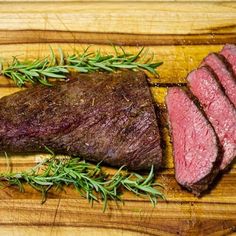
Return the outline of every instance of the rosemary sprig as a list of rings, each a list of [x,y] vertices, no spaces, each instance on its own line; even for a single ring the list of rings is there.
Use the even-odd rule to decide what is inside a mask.
[[[37,59],[30,61],[22,61],[16,57],[13,57],[13,61],[5,67],[0,62],[0,74],[1,74],[13,80],[17,86],[21,87],[29,83],[39,83],[48,86],[52,85],[49,81],[50,78],[57,79],[66,79],[69,73],[73,71],[83,73],[89,73],[97,71],[105,71],[112,72],[123,69],[138,70],[145,70],[155,75],[158,75],[156,68],[160,66],[163,62],[158,62],[152,63],[153,55],[147,58],[147,50],[145,51],[143,47],[137,54],[126,53],[124,49],[121,46],[119,51],[114,45],[114,54],[105,54],[98,50],[95,52],[89,52],[89,47],[85,49],[82,53],[77,52],[71,55],[65,55],[61,49],[59,49],[59,57],[56,57],[54,52],[50,47],[50,55],[42,59]]]
[[[57,189],[61,189],[65,186],[71,185],[75,187],[82,196],[88,199],[91,204],[95,201],[103,200],[103,210],[105,211],[108,200],[121,200],[120,196],[122,188],[124,188],[133,193],[139,196],[148,197],[154,205],[157,203],[157,199],[160,198],[164,199],[164,195],[155,187],[157,185],[161,187],[161,185],[154,183],[154,177],[153,166],[150,172],[146,178],[135,173],[128,174],[123,172],[123,166],[112,176],[110,176],[102,170],[99,164],[95,165],[82,161],[78,158],[63,158],[52,157],[44,160],[29,170],[18,173],[4,173],[0,174],[0,182],[5,186],[11,186],[13,185],[18,186],[19,190],[23,192],[25,183],[42,193],[42,204],[46,201],[48,191],[53,187]]]
[[[31,84],[39,83],[48,86],[52,85],[48,82],[48,78],[63,79],[65,79],[67,74],[69,73],[68,69],[63,66],[56,65],[52,65],[49,59],[47,58],[41,59],[37,59],[33,61],[21,61],[15,57],[14,57],[12,62],[7,68],[3,69],[1,73],[8,78],[12,79],[15,83],[17,86],[21,87],[25,85],[27,83],[33,83]]]

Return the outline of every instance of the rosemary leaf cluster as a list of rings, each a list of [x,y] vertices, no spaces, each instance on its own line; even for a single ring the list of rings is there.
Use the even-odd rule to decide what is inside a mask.
[[[114,45],[114,53],[109,55],[102,53],[99,49],[95,52],[89,52],[89,47],[85,49],[82,53],[77,52],[71,55],[65,55],[61,49],[59,49],[59,55],[57,58],[54,52],[50,47],[50,55],[42,59],[37,59],[30,61],[20,61],[17,57],[13,57],[13,61],[5,67],[1,63],[0,67],[1,69],[0,73],[8,78],[12,79],[18,87],[24,86],[28,83],[39,83],[48,86],[52,85],[51,84],[48,79],[66,79],[69,73],[73,71],[83,73],[89,73],[97,71],[103,71],[112,72],[123,69],[138,70],[145,70],[157,76],[156,68],[160,66],[162,62],[153,63],[153,55],[148,57],[148,51],[143,48],[136,54],[126,53],[122,47],[119,47],[119,52]]]
[[[122,166],[114,175],[110,176],[102,170],[99,164],[95,165],[82,161],[78,158],[63,158],[52,157],[44,160],[28,171],[17,173],[4,173],[0,174],[0,181],[3,186],[11,186],[13,185],[18,186],[20,191],[24,192],[24,184],[28,184],[35,189],[42,193],[42,204],[46,201],[48,191],[53,187],[57,189],[63,189],[63,187],[71,185],[75,187],[82,196],[86,198],[90,202],[102,200],[104,204],[104,212],[106,208],[108,200],[121,200],[120,196],[123,188],[139,196],[148,197],[154,206],[159,198],[165,199],[163,195],[155,186],[163,187],[160,184],[154,183],[154,179],[153,166],[151,169],[149,175],[145,177],[135,173],[127,173],[121,170],[124,168]]]
[[[12,62],[7,68],[3,69],[1,73],[8,78],[12,79],[17,86],[20,87],[24,86],[27,83],[33,83],[31,84],[39,83],[48,86],[52,85],[48,82],[48,78],[65,79],[67,74],[69,73],[68,69],[63,66],[51,65],[50,66],[50,62],[48,58],[41,59],[37,59],[33,61],[29,62],[23,62],[14,57]]]

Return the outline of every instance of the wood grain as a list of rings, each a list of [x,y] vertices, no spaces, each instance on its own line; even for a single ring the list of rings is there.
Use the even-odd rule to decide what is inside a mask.
[[[130,33],[119,33],[109,32],[105,33],[99,32],[83,32],[77,31],[55,30],[31,30],[28,29],[24,30],[0,30],[1,44],[34,43],[87,43],[99,45],[104,43],[108,44],[125,45],[133,46],[140,45],[146,46],[165,45],[187,45],[185,44],[194,45],[202,45],[217,44],[234,43],[236,40],[236,35],[231,33],[219,34],[215,33],[198,34],[171,34],[165,35],[156,33],[151,34],[145,33],[146,34]]]
[[[102,236],[106,235],[119,236],[123,236],[126,234],[132,236],[140,236],[147,235],[147,234],[135,232],[135,231],[126,230],[124,234],[124,229],[102,228],[96,227],[96,231],[95,228],[87,227],[79,226],[81,227],[71,226],[58,226],[54,227],[46,226],[1,226],[1,233],[4,235],[24,236],[26,235],[39,236],[43,236],[54,235],[61,236],[65,235],[76,236],[80,235],[81,236]]]
[[[150,45],[163,42],[165,36],[169,37],[169,43],[172,40],[180,44],[185,44],[184,40],[180,41],[180,36],[185,35],[187,41],[192,41],[196,43],[195,38],[187,35],[194,35],[201,39],[201,43],[206,42],[214,43],[214,38],[218,44],[221,40],[226,41],[224,37],[231,41],[235,40],[236,24],[236,2],[175,2],[171,3],[167,2],[151,2],[151,8],[147,2],[141,2],[101,2],[57,2],[55,8],[55,3],[49,1],[45,7],[45,2],[36,2],[32,3],[24,2],[17,4],[13,2],[2,2],[0,10],[0,19],[1,23],[0,27],[1,37],[6,43],[18,39],[13,39],[13,35],[19,34],[20,42],[26,33],[26,40],[36,40],[42,39],[50,41],[51,36],[56,40],[67,42],[72,40],[82,42],[91,37],[94,43],[98,36],[98,42],[101,43],[101,36],[107,44],[111,40],[117,42],[118,38],[111,35],[126,35],[126,37],[120,37],[121,43],[139,43],[139,39],[145,43],[149,42]],[[27,30],[31,31],[32,35],[27,34]],[[48,33],[47,31],[54,31]],[[136,40],[137,35],[139,36]]]
[[[164,102],[167,83],[186,84],[186,74],[198,66],[202,59],[210,52],[219,51],[225,43],[236,43],[236,2],[218,1],[184,1],[180,0],[164,2],[153,0],[149,1],[97,0],[70,1],[62,0],[56,1],[9,0],[0,2],[0,59],[4,58],[5,63],[11,59],[13,55],[17,55],[22,59],[29,59],[46,56],[49,52],[49,44],[56,50],[59,46],[66,52],[71,53],[75,50],[80,50],[92,44],[91,51],[100,48],[105,53],[113,53],[111,43],[123,45],[127,51],[136,52],[144,45],[150,49],[149,56],[153,51],[155,60],[161,60],[165,62],[158,70],[161,78],[152,78],[152,84],[162,86],[151,88],[154,100],[159,106],[162,112],[162,121],[166,122]],[[51,191],[48,200],[44,205],[40,205],[41,197],[39,193],[27,186],[24,193],[19,193],[16,188],[5,188],[0,191],[0,235],[99,235],[129,236],[138,235],[227,235],[236,233],[236,162],[227,173],[221,174],[207,193],[199,199],[177,185],[174,176],[172,150],[167,125],[162,126],[164,140],[166,144],[164,167],[157,175],[157,181],[163,184],[165,188],[166,201],[160,201],[154,209],[148,200],[138,198],[127,192],[124,193],[125,204],[109,202],[107,211],[103,213],[101,204],[97,203],[92,207],[73,189],[69,187],[63,192]],[[11,171],[20,171],[25,170],[35,165],[39,158],[45,158],[45,155],[11,155]],[[8,80],[0,76],[0,97],[6,96],[19,90]],[[0,155],[0,172],[8,170],[4,155]],[[104,167],[110,173],[114,173],[115,169]]]
[[[33,2],[45,2],[49,3],[49,2],[53,3],[64,2],[62,3],[79,2],[76,0],[36,0]],[[109,2],[113,3],[115,2],[119,2],[123,3],[128,1],[124,0],[89,0],[80,0],[80,2],[95,2],[93,3],[100,2]],[[144,2],[148,4],[150,3],[157,2],[163,2],[163,0],[129,0],[129,2]],[[1,0],[0,3],[3,2],[15,2],[19,3],[26,2],[32,3],[32,0],[4,0],[6,1]],[[212,0],[190,0],[187,2],[195,2],[193,3],[200,2],[212,2]],[[186,2],[186,0],[169,0],[168,2],[170,3],[175,2]],[[229,0],[215,0],[215,2],[229,2]]]

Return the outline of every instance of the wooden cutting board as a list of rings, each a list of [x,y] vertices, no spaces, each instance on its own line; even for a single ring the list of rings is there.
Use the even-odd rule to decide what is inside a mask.
[[[236,3],[220,1],[208,2],[187,2],[177,1],[173,2],[147,1],[112,1],[108,0],[100,2],[96,0],[90,1],[85,0],[80,2],[63,0],[57,1],[0,1],[0,57],[9,60],[15,55],[25,58],[41,57],[48,54],[49,44],[55,49],[60,47],[65,51],[72,52],[76,49],[80,50],[89,44],[93,44],[91,50],[101,49],[106,52],[112,52],[111,43],[124,45],[128,51],[135,52],[143,45],[147,46],[154,55],[154,59],[164,61],[164,65],[159,69],[160,76],[159,83],[186,83],[185,78],[188,72],[197,67],[201,60],[210,52],[220,50],[225,43],[236,43]],[[75,190],[68,188],[63,193],[51,192],[46,203],[41,205],[41,195],[27,187],[25,193],[20,193],[14,188],[7,188],[0,190],[0,235],[111,235],[115,236],[128,235],[225,235],[236,233],[236,163],[229,172],[218,178],[212,190],[199,199],[181,188],[175,181],[171,151],[171,146],[166,135],[167,146],[164,169],[157,176],[157,180],[165,186],[166,201],[160,201],[154,209],[148,201],[134,196],[128,193],[124,193],[125,205],[110,202],[106,212],[102,213],[102,205],[98,203],[91,207]],[[39,155],[31,156],[11,156],[13,172],[26,169],[34,165]],[[0,77],[0,97],[16,92],[18,88],[11,86],[7,80]],[[159,105],[163,106],[166,88],[151,88],[155,99]],[[6,171],[6,162],[2,155],[0,161],[0,171]]]

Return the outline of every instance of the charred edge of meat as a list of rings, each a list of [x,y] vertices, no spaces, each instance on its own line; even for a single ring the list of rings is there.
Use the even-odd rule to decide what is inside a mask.
[[[154,111],[156,118],[156,122],[159,130],[160,136],[160,144],[162,155],[162,157],[164,156],[165,150],[162,150],[166,147],[165,144],[163,137],[162,123],[161,120],[162,114],[161,109],[154,100],[153,96],[149,87],[149,92],[152,99],[152,103]],[[165,158],[162,158],[161,164],[161,168],[162,167],[164,162],[163,159]],[[147,84],[150,88],[149,84],[149,80],[147,79],[146,82],[147,80]],[[147,77],[147,75],[145,76]]]
[[[161,87],[165,88],[172,87],[183,87],[187,85],[188,84],[184,82],[182,83],[157,83],[159,82],[152,83],[148,82],[149,87]]]
[[[235,163],[236,158],[235,160],[236,157],[234,157],[234,160],[230,163],[223,169],[219,170],[223,173],[227,173],[231,170],[233,166],[236,162]]]
[[[167,144],[164,138],[164,128],[165,128],[167,127],[163,125],[163,114],[166,114],[166,112],[163,113],[161,110],[161,108],[156,104],[154,104],[154,108],[157,119],[157,124],[159,129],[160,137],[160,145],[162,152],[162,157],[165,157],[166,155],[166,150]],[[161,166],[163,166],[164,160],[164,158],[162,158],[162,162]]]
[[[192,185],[191,184],[191,188],[187,186],[183,186],[187,189],[192,192],[195,196],[199,197],[203,197],[206,194],[212,190],[213,186],[216,183],[213,183],[213,180],[216,180],[216,177],[219,173],[219,167],[221,162],[220,162],[218,157],[223,154],[221,153],[223,152],[219,152],[217,161],[215,162],[211,173],[210,173],[202,179],[201,180],[197,182]]]
[[[223,150],[222,146],[213,126],[212,125],[209,121],[199,101],[198,100],[192,93],[189,88],[181,88],[194,103],[207,121],[208,121],[208,125],[211,127],[214,132],[217,143],[218,150],[218,154],[216,160],[213,165],[212,172],[199,181],[191,185],[191,187],[187,186],[184,186],[180,184],[181,187],[187,189],[191,192],[198,197],[202,197],[202,196],[207,193],[204,191],[209,191],[212,189],[212,185],[213,181],[219,172],[220,170],[220,165],[222,160],[223,154]],[[169,131],[171,142],[171,144],[173,144],[173,137],[172,132],[171,123],[169,119],[168,112],[167,113],[167,119],[169,127]],[[174,157],[174,149],[173,145],[172,145],[173,155]],[[175,166],[175,161],[174,164]]]

